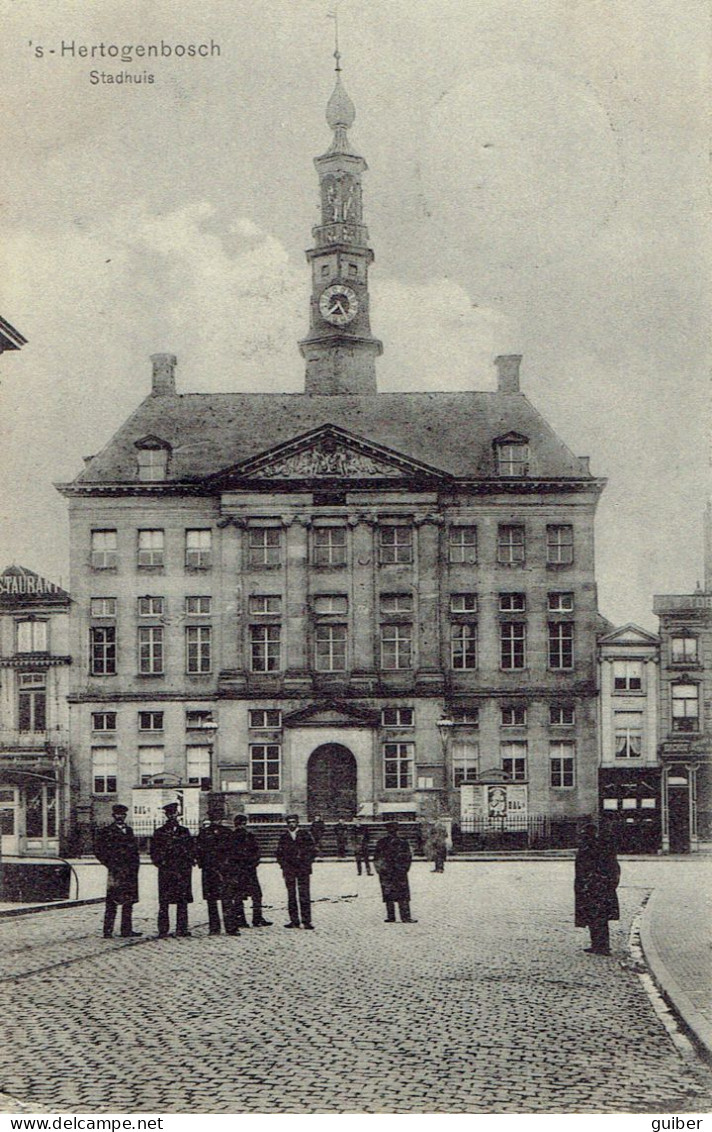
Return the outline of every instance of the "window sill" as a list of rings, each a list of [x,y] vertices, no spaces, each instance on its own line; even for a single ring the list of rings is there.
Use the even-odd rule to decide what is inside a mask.
[[[145,680],[146,679],[165,679],[165,672],[155,673],[140,673],[135,674],[137,679]]]

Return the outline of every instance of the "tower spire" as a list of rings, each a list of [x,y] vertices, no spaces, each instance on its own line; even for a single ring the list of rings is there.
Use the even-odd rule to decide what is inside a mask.
[[[368,268],[374,257],[368,243],[368,232],[362,220],[362,174],[368,168],[365,160],[353,152],[347,133],[356,118],[355,108],[342,83],[337,11],[328,14],[335,20],[335,85],[326,107],[326,120],[334,135],[329,149],[314,162],[319,178],[322,222],[313,229],[314,245],[306,254],[312,268],[312,287],[309,334],[299,345],[306,362],[306,392],[316,394],[371,394],[377,392],[375,358],[382,353],[382,343],[371,335],[369,315]]]

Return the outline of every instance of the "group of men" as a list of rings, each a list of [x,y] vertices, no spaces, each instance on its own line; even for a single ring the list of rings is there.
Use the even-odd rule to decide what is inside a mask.
[[[189,937],[188,904],[192,902],[192,871],[195,864],[201,868],[203,897],[207,903],[209,934],[239,935],[239,929],[248,927],[244,906],[246,898],[252,899],[252,927],[272,926],[262,913],[262,892],[257,873],[261,853],[257,839],[247,828],[247,816],[238,813],[232,830],[222,822],[222,810],[210,810],[196,838],[178,821],[179,803],[164,805],[165,821],[151,837],[150,858],[158,870],[158,938],[169,935],[169,906],[176,906],[175,936]],[[112,938],[118,910],[121,906],[120,934],[126,938],[141,936],[133,929],[132,914],[138,895],[139,850],[133,830],[126,824],[127,807],[119,803],[112,807],[113,823],[97,831],[95,854],[108,871],[103,937]],[[319,842],[308,829],[300,828],[298,814],[286,817],[286,827],[278,842],[276,856],[286,887],[289,922],[284,927],[313,930],[310,880]],[[386,922],[395,922],[396,904],[403,923],[412,923],[408,877],[412,857],[408,841],[399,836],[397,823],[388,823],[385,836],[376,843],[373,860],[386,906]],[[356,863],[369,869],[368,830],[360,834]]]

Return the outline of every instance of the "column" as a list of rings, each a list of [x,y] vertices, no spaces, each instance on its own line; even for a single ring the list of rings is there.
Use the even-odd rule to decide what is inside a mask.
[[[414,519],[417,533],[417,576],[418,598],[417,621],[418,643],[418,670],[416,676],[418,691],[441,691],[444,683],[444,675],[441,667],[440,588],[440,528],[443,522],[441,516],[431,514]]]
[[[356,679],[373,678],[375,666],[375,653],[376,643],[374,637],[376,621],[374,608],[375,596],[375,574],[376,570],[374,538],[375,520],[368,516],[359,515],[350,517],[348,521],[351,534],[352,590],[352,605],[351,621],[353,636],[353,672]]]
[[[307,517],[301,517],[297,522],[291,517],[282,519],[285,530],[286,562],[283,657],[285,665],[285,689],[297,693],[310,691],[311,686],[308,652],[308,533],[312,521]]]

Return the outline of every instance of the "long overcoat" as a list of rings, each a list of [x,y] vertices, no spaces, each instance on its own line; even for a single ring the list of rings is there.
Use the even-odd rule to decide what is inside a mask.
[[[158,887],[159,903],[165,904],[189,902],[193,901],[191,881],[192,868],[195,860],[194,840],[188,829],[172,821],[168,821],[156,830],[151,841],[151,859],[158,869]]]
[[[309,876],[312,871],[312,864],[316,855],[317,849],[310,832],[302,828],[298,828],[296,832],[296,838],[292,838],[291,834],[286,831],[281,835],[277,848],[276,854],[277,860],[284,874],[292,874],[296,876]]]
[[[226,889],[229,879],[232,851],[232,831],[218,822],[211,822],[201,828],[195,840],[195,856],[198,864],[201,869],[202,893],[204,899],[210,901],[222,899],[226,894]]]
[[[132,904],[138,902],[138,874],[140,862],[138,846],[133,831],[129,826],[113,823],[98,830],[95,842],[95,854],[99,860],[108,869],[106,897],[118,904]]]
[[[609,920],[618,920],[620,916],[619,904],[616,891],[620,877],[620,867],[612,848],[597,839],[584,845],[578,850],[575,861],[575,925],[581,927],[589,926],[592,921]]]
[[[384,902],[397,902],[410,900],[408,873],[412,859],[412,855],[408,842],[398,836],[388,835],[376,842],[373,860],[380,882]]]

